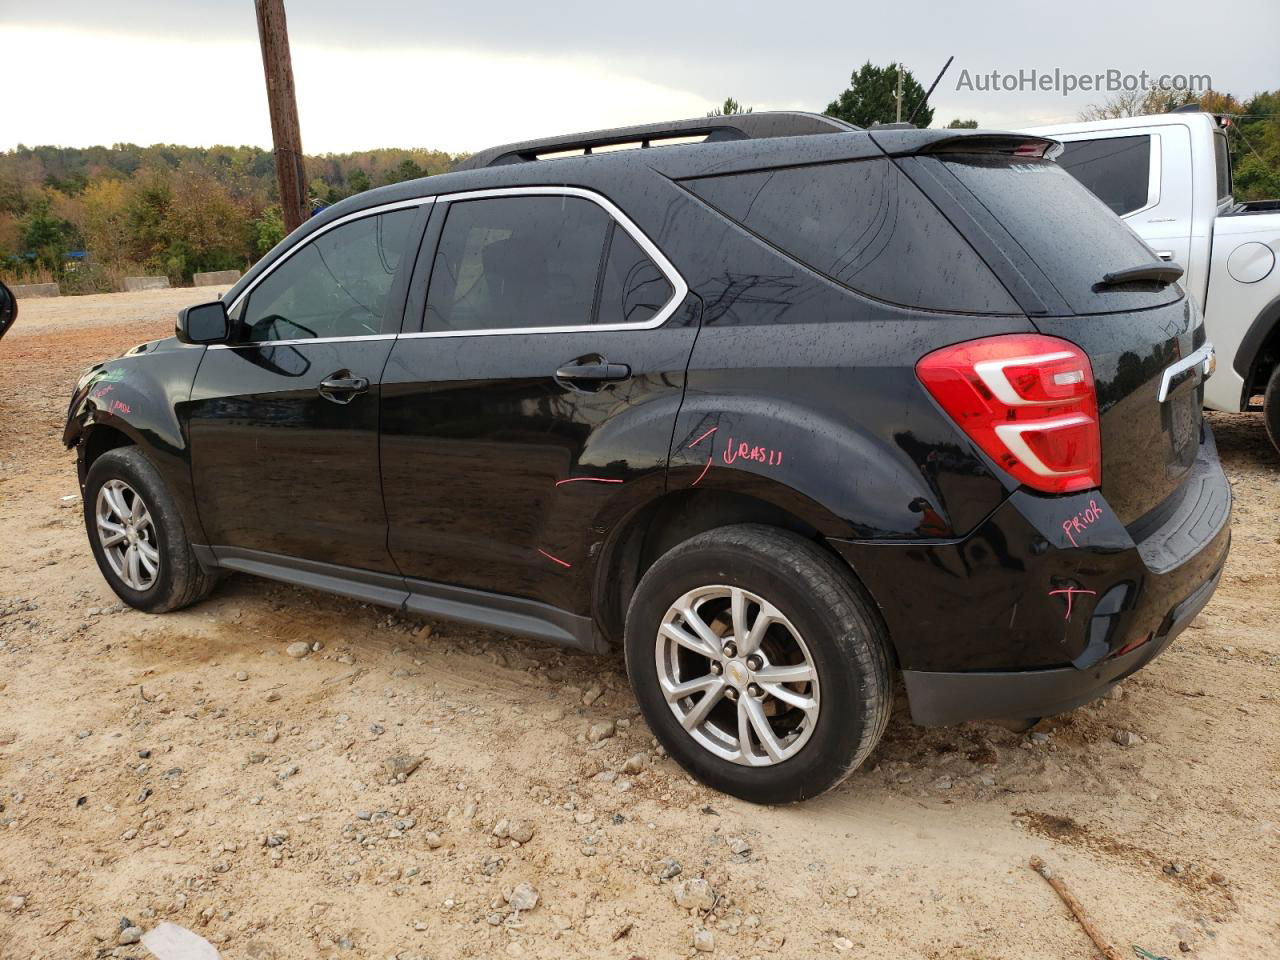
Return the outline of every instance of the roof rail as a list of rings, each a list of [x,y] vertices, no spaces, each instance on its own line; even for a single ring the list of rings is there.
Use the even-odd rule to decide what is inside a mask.
[[[635,144],[642,148],[659,145],[664,141],[684,141],[688,138],[703,137],[703,142],[715,142],[847,132],[860,129],[834,117],[810,113],[778,111],[698,118],[601,130],[502,145],[483,150],[460,162],[452,169],[465,170],[538,160],[548,155],[580,150],[590,155],[595,149]]]

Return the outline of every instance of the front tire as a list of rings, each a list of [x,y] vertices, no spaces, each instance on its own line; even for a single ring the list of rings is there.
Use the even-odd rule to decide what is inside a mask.
[[[91,547],[101,572],[116,594],[128,605],[147,612],[161,613],[183,608],[208,595],[217,579],[201,567],[193,552],[177,507],[157,470],[136,447],[122,447],[107,452],[93,462],[87,474],[84,492],[84,515]]]
[[[631,601],[624,630],[627,670],[646,722],[670,755],[699,780],[723,792],[757,803],[791,802],[815,796],[837,785],[864,761],[882,736],[890,715],[892,692],[887,635],[872,602],[836,559],[811,542],[789,532],[761,525],[738,525],[707,531],[671,549],[646,572]]]

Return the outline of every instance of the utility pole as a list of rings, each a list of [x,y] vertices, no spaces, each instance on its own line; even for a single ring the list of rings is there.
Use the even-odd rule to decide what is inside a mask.
[[[897,62],[897,69],[896,104],[896,118],[895,122],[902,122],[903,84],[901,62]]]
[[[283,220],[286,230],[293,231],[309,217],[302,149],[285,13],[283,0],[254,0],[264,68]]]

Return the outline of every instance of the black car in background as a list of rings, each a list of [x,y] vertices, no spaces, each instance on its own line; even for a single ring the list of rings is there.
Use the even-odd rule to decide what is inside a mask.
[[[203,598],[225,571],[239,571],[600,652],[621,647],[645,719],[672,756],[707,784],[754,801],[792,801],[828,790],[866,759],[885,728],[899,671],[916,722],[1048,715],[1084,703],[1154,658],[1210,599],[1228,552],[1231,495],[1200,407],[1213,356],[1196,309],[1165,265],[1052,159],[1055,142],[1007,133],[851,128],[826,116],[768,113],[672,123],[510,145],[479,153],[450,173],[370,191],[333,206],[290,235],[219,301],[184,310],[173,338],[145,344],[84,374],[71,402],[64,441],[77,449],[89,539],[104,576],[123,600],[144,611],[170,611]]]
[[[0,282],[0,338],[2,338],[16,320],[18,309],[16,297],[10,289]]]

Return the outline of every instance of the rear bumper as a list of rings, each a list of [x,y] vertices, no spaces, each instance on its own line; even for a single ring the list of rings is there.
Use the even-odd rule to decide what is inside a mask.
[[[938,725],[977,719],[1044,716],[1074,708],[1094,698],[1159,655],[1209,601],[1221,577],[1230,543],[1231,492],[1207,424],[1197,461],[1177,491],[1147,517],[1125,527],[1097,491],[1069,497],[1043,497],[1019,490],[962,541],[923,543],[832,541],[877,601],[889,629],[916,723]]]
[[[1158,657],[1208,603],[1221,578],[1221,566],[1215,575],[1169,612],[1159,634],[1132,651],[1105,660],[1084,671],[1074,667],[1014,672],[943,672],[903,671],[913,722],[923,726],[943,726],[971,720],[1040,717],[1066,712],[1093,700]]]

